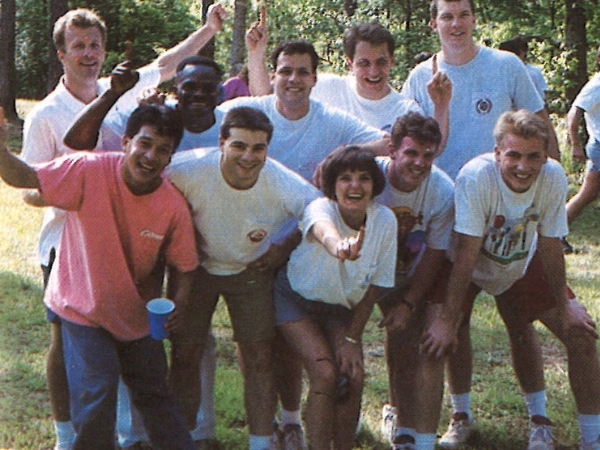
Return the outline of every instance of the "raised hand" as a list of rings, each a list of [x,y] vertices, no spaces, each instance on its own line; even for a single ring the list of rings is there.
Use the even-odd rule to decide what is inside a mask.
[[[249,52],[261,50],[266,52],[268,41],[267,9],[264,3],[260,5],[259,20],[254,23],[246,33],[246,43]]]
[[[228,13],[224,7],[220,4],[212,4],[209,8],[207,12],[206,21],[206,25],[213,29],[215,32],[221,32],[223,24],[228,17]]]
[[[437,53],[432,58],[432,77],[427,86],[428,93],[435,106],[447,106],[450,102],[452,95],[452,83],[445,73],[439,72],[438,68]]]

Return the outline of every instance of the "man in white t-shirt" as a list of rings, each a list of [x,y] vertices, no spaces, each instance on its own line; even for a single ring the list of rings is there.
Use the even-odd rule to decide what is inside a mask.
[[[426,88],[430,79],[433,65],[437,61],[438,69],[452,81],[452,98],[450,102],[449,136],[444,151],[436,161],[436,165],[454,179],[463,165],[476,156],[494,147],[493,129],[502,112],[518,109],[527,109],[541,116],[552,133],[547,155],[559,159],[557,140],[542,99],[537,92],[521,61],[514,55],[475,44],[473,34],[476,24],[474,0],[432,0],[430,7],[430,24],[433,30],[439,36],[441,48],[436,61],[432,58],[420,64],[412,70],[402,89],[404,94],[416,100],[427,114],[432,114],[433,105]],[[449,386],[454,413],[468,413],[470,409],[470,397],[472,370],[472,360],[468,321],[466,319],[460,334],[461,341],[456,352],[448,358]],[[471,417],[463,422],[465,431],[461,436],[444,436],[440,442],[444,445],[457,445],[457,441],[464,441],[470,432]],[[452,443],[447,443],[449,437]]]
[[[384,434],[390,441],[393,449],[434,450],[443,394],[443,360],[430,357],[419,352],[421,334],[439,309],[447,279],[449,263],[445,255],[450,243],[454,214],[453,182],[445,173],[432,164],[443,136],[435,119],[413,112],[398,118],[391,131],[390,157],[377,158],[378,164],[387,179],[385,190],[374,200],[392,209],[398,220],[398,242],[395,289],[378,303],[385,315],[383,323],[387,327],[386,348],[389,376],[390,404],[384,407]]]
[[[541,70],[537,67],[527,63],[528,45],[527,41],[520,37],[517,37],[501,43],[498,48],[501,50],[508,51],[518,56],[525,66],[527,71],[539,94],[543,100],[545,100],[548,87],[547,83]]]
[[[193,150],[176,155],[168,173],[169,178],[183,193],[190,205],[199,240],[198,246],[203,259],[195,281],[195,295],[197,299],[187,310],[183,331],[173,338],[173,354],[171,370],[171,387],[177,393],[189,423],[194,420],[198,404],[198,364],[203,352],[205,339],[219,295],[223,296],[228,305],[234,336],[239,348],[243,366],[245,404],[250,434],[250,450],[264,450],[276,447],[271,440],[276,403],[272,359],[272,344],[275,331],[272,292],[273,271],[286,261],[291,251],[299,242],[299,233],[296,228],[283,239],[276,235],[282,225],[291,219],[300,219],[306,204],[318,196],[316,189],[301,177],[266,155],[274,127],[265,114],[253,108],[241,107],[229,110],[221,126],[220,151]]]
[[[583,162],[588,159],[587,169],[582,187],[578,192],[567,204],[567,215],[569,223],[575,219],[587,205],[595,200],[600,192],[600,46],[596,54],[597,72],[592,78],[580,91],[567,115],[567,130],[572,149],[573,159],[579,162]],[[584,118],[589,138],[584,150],[579,137],[579,130],[582,118]]]
[[[22,157],[29,163],[39,163],[52,160],[72,151],[61,142],[66,129],[81,109],[108,88],[108,79],[98,79],[105,56],[106,27],[100,18],[87,9],[78,9],[69,12],[56,21],[53,37],[59,59],[63,66],[64,74],[55,90],[37,105],[29,114],[25,121]],[[140,81],[135,89],[129,92],[116,107],[115,111],[125,108],[130,111],[137,107],[136,95],[144,89],[155,86],[173,77],[177,63],[184,57],[197,52],[220,28],[225,12],[221,6],[215,5],[206,25],[193,33],[179,44],[161,55],[156,61],[140,70]],[[51,405],[56,428],[58,450],[69,449],[73,436],[73,429],[70,423],[68,394],[62,352],[60,324],[53,321],[47,373]],[[56,208],[47,207],[40,236],[39,253],[44,279],[48,277],[59,242],[66,213]],[[101,127],[97,148],[119,149],[121,136],[107,127]],[[38,192],[28,190],[24,195],[24,202],[34,206],[45,206]]]
[[[570,382],[577,406],[581,435],[580,449],[600,449],[600,366],[595,341],[598,337],[595,324],[566,285],[565,266],[560,238],[567,233],[566,211],[564,205],[567,189],[565,174],[559,163],[547,157],[548,133],[545,122],[532,112],[520,110],[503,114],[494,130],[496,145],[493,154],[484,154],[467,163],[457,177],[455,189],[455,222],[456,242],[451,253],[453,264],[443,309],[425,334],[422,349],[439,358],[456,346],[456,335],[463,316],[468,313],[477,293],[483,290],[495,297],[498,310],[507,328],[513,354],[513,366],[522,388],[531,418],[529,448],[554,449],[550,422],[546,416],[541,348],[533,323],[537,319],[562,341],[567,350]]]

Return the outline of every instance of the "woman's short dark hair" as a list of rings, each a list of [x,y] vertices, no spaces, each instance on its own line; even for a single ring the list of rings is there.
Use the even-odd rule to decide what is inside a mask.
[[[139,133],[140,129],[146,125],[152,126],[162,136],[171,137],[174,141],[173,152],[177,149],[183,136],[183,127],[180,115],[176,110],[163,105],[140,105],[131,115],[128,119],[125,132],[125,136],[132,138]]]
[[[267,141],[270,142],[273,132],[273,125],[267,116],[261,111],[257,109],[249,107],[237,107],[230,110],[225,116],[221,125],[220,132],[220,137],[223,139],[229,139],[231,128],[240,128],[255,131],[264,131],[267,135]]]
[[[365,171],[369,173],[373,182],[373,197],[375,197],[383,191],[386,182],[384,175],[377,165],[374,153],[370,150],[353,145],[339,147],[326,157],[321,164],[320,186],[322,191],[325,196],[331,199],[335,199],[335,187],[338,176],[345,171]]]

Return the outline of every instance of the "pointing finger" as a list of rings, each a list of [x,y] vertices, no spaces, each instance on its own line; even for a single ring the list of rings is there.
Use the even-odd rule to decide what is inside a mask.
[[[124,47],[125,59],[127,61],[132,61],[133,59],[133,48],[131,40],[127,40]]]
[[[261,26],[266,26],[267,20],[267,9],[265,3],[262,3],[260,7],[259,18],[259,22]]]
[[[435,76],[438,71],[437,56],[437,54],[434,54],[432,58],[432,75]]]
[[[3,126],[5,122],[5,117],[3,108],[0,105],[0,126]]]

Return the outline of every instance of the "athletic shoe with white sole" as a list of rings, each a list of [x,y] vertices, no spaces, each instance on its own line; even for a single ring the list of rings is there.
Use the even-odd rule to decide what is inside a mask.
[[[551,430],[552,422],[546,417],[538,415],[531,416],[529,427],[530,431],[529,438],[528,450],[554,450],[554,441]]]
[[[461,412],[457,412],[453,414],[446,432],[438,441],[438,445],[443,448],[453,449],[466,442],[473,432],[473,424],[467,413]]]

